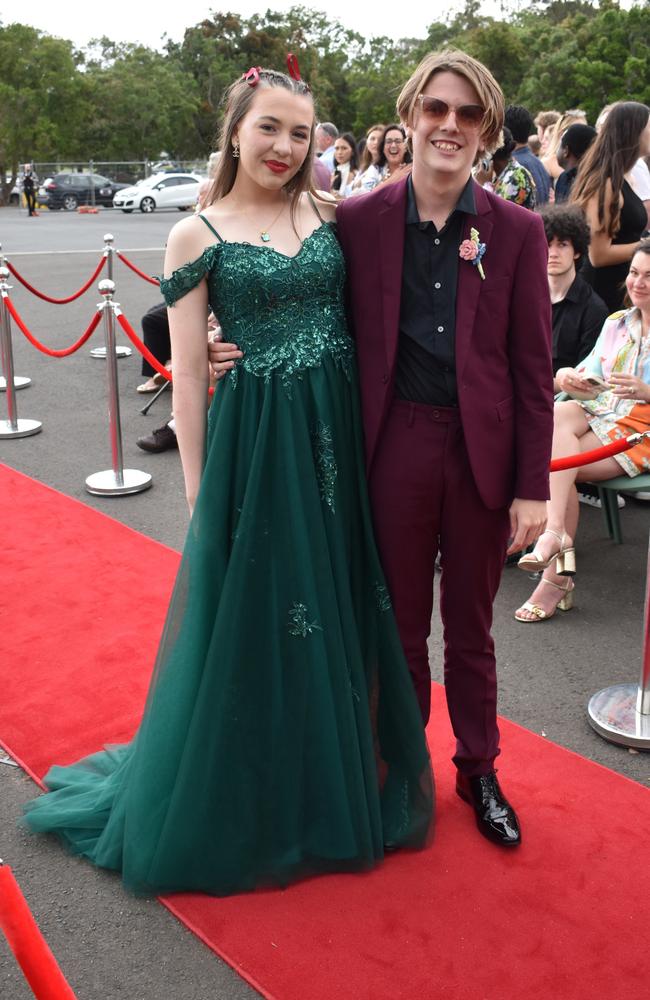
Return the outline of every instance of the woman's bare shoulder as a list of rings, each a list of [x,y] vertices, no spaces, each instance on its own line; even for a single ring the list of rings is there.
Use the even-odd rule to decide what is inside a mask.
[[[167,276],[182,265],[196,261],[210,244],[214,242],[214,237],[206,225],[196,214],[176,223],[170,232],[167,243],[165,262],[165,275]]]

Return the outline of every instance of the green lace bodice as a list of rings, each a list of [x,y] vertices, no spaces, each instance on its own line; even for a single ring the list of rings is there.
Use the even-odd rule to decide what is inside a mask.
[[[161,291],[168,305],[172,305],[193,288],[205,277],[208,283],[210,305],[222,328],[224,341],[236,343],[245,356],[229,374],[230,384],[235,388],[240,370],[268,380],[277,375],[289,390],[292,377],[320,365],[327,355],[349,372],[354,350],[347,328],[344,309],[345,268],[341,250],[331,225],[325,223],[308,236],[297,255],[289,257],[271,248],[236,242],[216,242],[208,247],[198,259],[179,268],[169,278],[161,280]]]

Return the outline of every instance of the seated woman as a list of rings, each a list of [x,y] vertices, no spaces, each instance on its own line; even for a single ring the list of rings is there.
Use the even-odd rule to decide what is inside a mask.
[[[575,368],[560,369],[556,375],[560,386],[573,399],[556,403],[553,449],[553,459],[592,450],[634,432],[650,431],[650,239],[637,245],[626,281],[627,291],[633,307],[608,317],[592,352]],[[557,609],[569,611],[573,601],[575,554],[573,546],[578,520],[578,505],[575,483],[582,481],[603,481],[625,473],[631,477],[650,471],[650,438],[645,438],[627,451],[582,467],[552,473],[550,480],[551,498],[549,502],[547,527],[531,553],[523,556],[517,565],[527,571],[543,570],[543,576],[530,598],[515,613],[515,619],[526,623],[542,621],[552,616]]]
[[[341,198],[348,197],[358,173],[358,160],[356,140],[351,133],[342,133],[336,140],[334,147],[334,161],[335,167],[330,190]]]
[[[404,172],[411,162],[411,156],[406,138],[406,133],[402,125],[387,125],[379,142],[379,155],[373,169],[377,171],[378,185],[391,179],[395,180],[404,176]]]
[[[379,172],[375,169],[380,153],[380,143],[383,136],[385,125],[377,123],[366,131],[365,144],[360,160],[359,171],[352,185],[352,194],[365,193],[375,188],[380,180]]]

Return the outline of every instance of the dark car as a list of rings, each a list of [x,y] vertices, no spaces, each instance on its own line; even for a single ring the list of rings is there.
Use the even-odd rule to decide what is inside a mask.
[[[57,174],[45,181],[44,185],[39,190],[39,203],[45,205],[51,210],[64,209],[72,212],[80,205],[112,206],[114,194],[129,185],[118,183],[102,175],[67,172],[63,172]]]

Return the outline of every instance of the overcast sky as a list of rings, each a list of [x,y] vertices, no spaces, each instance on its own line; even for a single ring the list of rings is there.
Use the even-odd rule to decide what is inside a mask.
[[[53,0],[29,0],[25,4],[15,5],[0,12],[0,19],[4,25],[16,21],[31,25],[50,34],[69,39],[78,47],[83,47],[91,38],[106,35],[114,41],[138,42],[153,48],[159,47],[161,36],[166,34],[175,41],[181,41],[185,29],[198,23],[215,10],[237,12],[245,17],[271,9],[282,11],[298,4],[298,0],[271,0],[267,3],[235,0],[222,4],[201,0],[183,0],[177,4],[147,3],[119,0],[83,2],[79,4],[57,3]],[[428,24],[436,17],[435,7],[428,4],[407,3],[398,8],[393,5],[384,6],[373,0],[357,0],[353,3],[331,0],[311,3],[302,1],[305,7],[317,10],[326,10],[328,16],[361,33],[364,37],[385,35],[389,37],[425,37]],[[441,10],[459,8],[463,0],[450,0]]]

